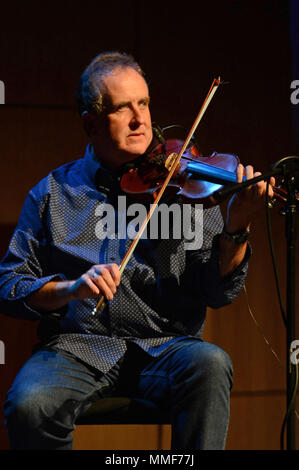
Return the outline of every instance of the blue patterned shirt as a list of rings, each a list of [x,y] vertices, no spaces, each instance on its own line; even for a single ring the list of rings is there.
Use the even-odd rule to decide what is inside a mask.
[[[203,215],[203,242],[200,248],[189,250],[183,238],[156,239],[142,238],[122,275],[121,282],[112,301],[108,302],[106,308],[96,316],[90,315],[98,299],[74,300],[58,311],[52,312],[35,311],[26,304],[26,297],[51,280],[74,280],[95,264],[112,263],[120,264],[131,242],[128,238],[115,236],[98,238],[96,226],[101,220],[98,215],[102,205],[108,202],[116,208],[116,217],[123,215],[115,204],[116,196],[122,194],[119,187],[119,175],[111,173],[100,166],[89,143],[84,157],[64,165],[53,171],[29,192],[7,252],[0,265],[0,311],[7,315],[40,321],[38,331],[42,345],[68,351],[92,366],[106,373],[125,353],[128,342],[135,342],[152,356],[158,356],[174,342],[186,337],[201,338],[207,307],[217,308],[231,303],[242,289],[245,280],[250,249],[248,248],[244,261],[231,275],[222,278],[219,271],[218,258],[218,239],[224,225],[219,207],[205,209]]]

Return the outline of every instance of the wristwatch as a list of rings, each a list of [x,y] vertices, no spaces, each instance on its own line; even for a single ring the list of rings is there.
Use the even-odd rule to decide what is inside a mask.
[[[250,231],[246,229],[232,233],[227,232],[224,227],[222,234],[223,233],[225,239],[231,242],[239,245],[244,243],[248,240],[250,233]]]

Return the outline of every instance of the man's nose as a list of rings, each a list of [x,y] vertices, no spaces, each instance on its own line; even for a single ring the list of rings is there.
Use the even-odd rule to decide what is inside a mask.
[[[144,123],[144,115],[140,109],[139,107],[135,106],[132,109],[132,114],[131,118],[130,125],[134,127],[138,126]]]

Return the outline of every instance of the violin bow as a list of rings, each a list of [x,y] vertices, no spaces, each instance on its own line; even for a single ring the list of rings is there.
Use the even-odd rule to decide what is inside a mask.
[[[221,83],[219,76],[217,79],[214,79],[206,97],[196,118],[186,138],[186,139],[179,152],[175,157],[171,165],[171,167],[166,177],[149,210],[145,219],[139,229],[119,267],[120,274],[122,274],[134,251],[147,226],[159,202],[181,159],[181,158],[189,144],[195,131],[204,115],[216,91]],[[98,311],[103,311],[106,305],[105,298],[103,294],[92,311],[92,316],[96,315]]]

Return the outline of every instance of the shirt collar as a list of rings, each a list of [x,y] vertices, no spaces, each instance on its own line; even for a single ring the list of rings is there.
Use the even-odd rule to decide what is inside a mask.
[[[94,187],[96,186],[95,183],[95,179],[97,171],[101,168],[101,165],[99,161],[96,157],[93,147],[91,143],[89,143],[86,148],[86,149],[83,161],[83,174],[82,176],[87,179],[89,184]]]
[[[85,153],[83,161],[83,177],[91,187],[95,188],[101,191],[107,192],[112,185],[117,184],[116,182],[120,180],[120,173],[111,170],[103,166],[99,160],[96,156],[92,143],[88,143]]]

